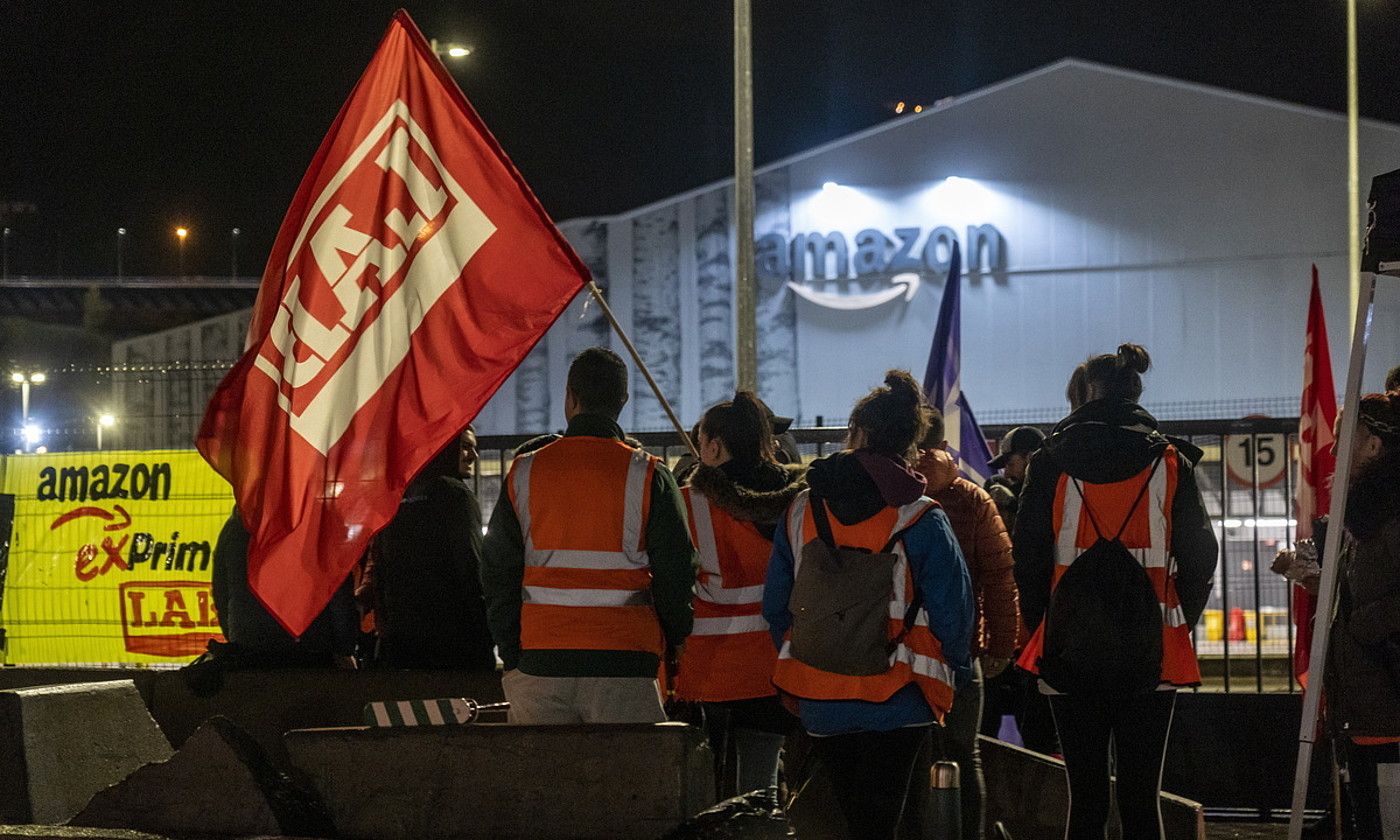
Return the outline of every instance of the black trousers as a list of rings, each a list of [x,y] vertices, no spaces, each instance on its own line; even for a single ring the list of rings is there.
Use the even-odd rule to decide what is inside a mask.
[[[1174,706],[1175,692],[1165,691],[1114,697],[1059,695],[1049,697],[1066,765],[1070,794],[1067,840],[1103,840],[1110,809],[1110,743],[1116,762],[1116,797],[1123,826],[1123,837],[1135,840],[1161,840],[1163,833],[1159,804],[1161,772]]]
[[[848,826],[848,837],[864,840],[894,840],[908,793],[915,759],[927,735],[927,727],[909,727],[886,732],[864,732],[816,738],[815,755],[829,770],[837,801]]]
[[[1384,814],[1379,785],[1379,765],[1400,763],[1400,744],[1392,744],[1366,745],[1347,744],[1346,751],[1349,780],[1348,793],[1351,806],[1351,815],[1357,840],[1382,840],[1384,836]],[[1400,807],[1391,802],[1387,807]]]

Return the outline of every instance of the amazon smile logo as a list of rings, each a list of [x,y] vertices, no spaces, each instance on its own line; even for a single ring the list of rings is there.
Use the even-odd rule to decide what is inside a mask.
[[[828,309],[855,310],[874,308],[902,298],[906,303],[914,298],[923,279],[946,276],[953,246],[959,234],[949,226],[938,226],[926,231],[919,227],[897,227],[889,234],[877,229],[864,229],[854,236],[854,250],[843,232],[800,233],[788,239],[774,232],[756,240],[756,266],[759,277],[786,281],[786,286],[803,299]],[[968,225],[962,246],[968,274],[1005,270],[1005,245],[1003,236],[994,225]]]

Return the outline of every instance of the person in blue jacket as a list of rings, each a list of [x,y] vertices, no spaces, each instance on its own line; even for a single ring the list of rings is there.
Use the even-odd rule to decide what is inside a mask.
[[[914,448],[927,429],[922,391],[906,371],[890,371],[884,387],[877,388],[856,404],[849,425],[848,449],[813,463],[808,473],[810,491],[823,499],[836,527],[857,528],[879,516],[890,519],[889,509],[918,510],[920,503],[934,506],[916,519],[900,541],[923,606],[913,623],[926,626],[941,647],[941,660],[920,655],[910,656],[901,644],[887,674],[866,678],[895,689],[884,700],[795,698],[802,726],[816,741],[813,754],[829,768],[840,807],[854,838],[894,838],[907,797],[915,759],[928,727],[939,721],[951,700],[952,689],[971,675],[970,647],[975,615],[969,574],[946,515],[925,497],[926,479],[910,467]],[[781,652],[793,619],[789,604],[794,585],[794,548],[787,526],[777,530],[763,597],[763,614]],[[782,653],[775,683],[784,688]],[[792,503],[806,505],[806,492]],[[901,656],[913,667],[901,667]]]

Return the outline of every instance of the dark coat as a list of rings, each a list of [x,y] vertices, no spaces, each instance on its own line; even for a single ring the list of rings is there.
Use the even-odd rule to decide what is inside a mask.
[[[1363,470],[1349,491],[1358,504],[1348,501],[1347,529],[1352,540],[1340,567],[1338,610],[1331,632],[1327,665],[1326,690],[1333,725],[1347,737],[1400,737],[1400,489],[1394,480],[1394,471],[1382,468]]]
[[[379,660],[388,667],[447,668],[490,671],[495,669],[494,645],[488,629],[479,573],[482,544],[482,519],[479,504],[471,489],[459,478],[443,476],[414,482],[407,490],[394,519],[375,538],[371,551],[375,613],[380,639]]]
[[[1141,407],[1129,401],[1106,399],[1089,402],[1063,420],[1031,458],[1013,536],[1013,550],[1022,617],[1031,631],[1040,623],[1048,606],[1055,562],[1054,499],[1060,476],[1066,473],[1080,481],[1097,484],[1124,481],[1148,468],[1172,444],[1179,453],[1176,492],[1172,501],[1170,556],[1174,559],[1177,590],[1188,626],[1195,626],[1206,606],[1218,557],[1218,544],[1194,477],[1194,466],[1202,456],[1201,450],[1185,440],[1170,439],[1159,431],[1156,419]]]

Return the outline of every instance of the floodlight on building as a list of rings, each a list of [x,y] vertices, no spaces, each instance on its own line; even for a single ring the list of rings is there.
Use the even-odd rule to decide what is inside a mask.
[[[35,384],[43,384],[46,380],[46,375],[42,372],[34,372],[29,377],[29,381]]]

